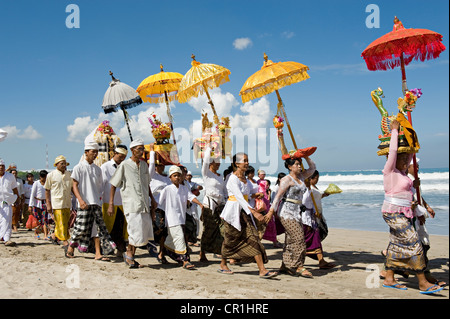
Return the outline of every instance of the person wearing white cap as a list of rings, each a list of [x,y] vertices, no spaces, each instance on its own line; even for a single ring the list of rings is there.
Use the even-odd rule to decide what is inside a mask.
[[[114,199],[117,188],[120,188],[124,213],[127,224],[128,240],[127,251],[123,253],[124,262],[132,269],[139,268],[142,266],[135,260],[136,247],[147,246],[149,241],[154,239],[152,221],[157,204],[154,199],[150,187],[150,176],[147,163],[142,159],[145,149],[143,139],[134,139],[130,145],[132,156],[120,164],[110,180],[111,187],[109,201],[109,205],[107,213],[112,216],[114,212]]]
[[[126,241],[128,237],[126,227],[127,227],[123,211],[122,198],[119,190],[116,191],[113,201],[114,203],[114,212],[112,216],[107,213],[109,205],[111,186],[109,182],[120,164],[125,160],[128,153],[128,148],[124,145],[118,145],[114,150],[114,154],[112,158],[101,166],[103,184],[102,187],[102,194],[103,206],[102,204],[103,217],[106,227],[117,247],[117,253],[120,257],[126,250]]]
[[[70,237],[69,230],[69,221],[72,203],[71,201],[73,182],[71,177],[71,173],[67,170],[68,163],[63,155],[59,155],[55,160],[53,166],[57,168],[49,173],[48,174],[44,185],[45,191],[45,195],[47,207],[47,211],[52,214],[55,224],[55,230],[50,237],[53,244],[58,244],[58,240],[62,240],[64,246],[68,245],[68,241]]]
[[[5,163],[0,157],[0,238],[5,242],[5,246],[11,246],[15,244],[10,240],[12,231],[12,205],[19,200],[19,194],[17,188],[17,183],[15,177],[10,173],[5,171]]]
[[[179,166],[173,165],[169,171],[169,177],[172,183],[172,184],[164,188],[160,195],[160,205],[164,208],[166,220],[167,231],[168,235],[164,243],[164,247],[163,254],[167,254],[171,258],[176,261],[183,264],[183,268],[190,270],[195,269],[194,265],[190,263],[190,258],[186,243],[184,228],[186,217],[187,206],[188,202],[193,202],[202,207],[202,205],[189,190],[189,188],[182,185],[182,172]]]
[[[72,234],[68,246],[64,246],[67,258],[74,258],[74,248],[78,247],[78,250],[83,253],[88,252],[90,240],[93,237],[95,248],[95,260],[106,261],[110,261],[110,259],[104,256],[114,251],[116,247],[107,230],[103,220],[101,206],[102,177],[101,170],[94,162],[98,154],[98,143],[88,141],[85,145],[85,151],[84,158],[74,167],[71,177],[73,180],[73,191],[78,203],[78,209]],[[95,236],[97,231],[99,236]]]

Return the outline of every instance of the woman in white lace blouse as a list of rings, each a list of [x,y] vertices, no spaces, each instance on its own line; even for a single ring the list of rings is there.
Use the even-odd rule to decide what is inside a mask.
[[[309,157],[305,157],[309,167],[307,170],[302,171],[301,158],[291,158],[285,159],[285,167],[289,170],[289,174],[281,179],[279,188],[269,211],[265,218],[270,220],[274,213],[274,208],[278,207],[278,215],[282,224],[286,230],[285,239],[285,245],[283,250],[282,261],[280,272],[289,274],[295,276],[300,276],[309,278],[313,278],[312,274],[303,266],[306,254],[306,248],[301,214],[305,209],[304,202],[304,195],[308,193],[304,181],[307,178],[312,175],[316,168],[315,164]]]

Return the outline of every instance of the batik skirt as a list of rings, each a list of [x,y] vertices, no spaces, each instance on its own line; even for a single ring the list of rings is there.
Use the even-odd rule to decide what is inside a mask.
[[[423,249],[418,235],[413,226],[412,219],[408,218],[402,213],[383,213],[383,217],[390,229],[390,236],[385,265],[386,270],[394,270],[406,271],[414,273],[420,273],[424,272],[426,265]]]
[[[304,233],[304,229],[302,223],[294,219],[290,218],[286,218],[280,217],[280,220],[285,230],[285,244],[283,249],[282,258],[282,266],[292,270],[293,271],[297,271],[298,268],[303,266],[305,261],[306,251],[306,246]]]
[[[222,246],[224,238],[223,237],[223,220],[219,217],[225,205],[222,204],[215,207],[214,212],[209,208],[204,206],[202,210],[201,218],[200,218],[203,223],[203,229],[201,239],[201,250],[204,252],[219,254],[221,254]]]
[[[224,222],[224,240],[222,246],[222,257],[225,258],[238,260],[242,262],[255,262],[254,256],[261,255],[264,263],[268,262],[266,251],[260,240],[258,231],[253,222],[251,216],[247,215],[244,210],[241,210],[240,217],[241,230],[240,231],[225,221]]]

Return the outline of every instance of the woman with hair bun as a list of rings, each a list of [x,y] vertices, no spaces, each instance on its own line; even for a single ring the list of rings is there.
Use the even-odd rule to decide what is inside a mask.
[[[248,199],[251,194],[252,190],[250,183],[244,175],[249,166],[247,153],[238,153],[233,156],[233,173],[230,174],[226,186],[228,194],[228,199],[220,217],[224,220],[224,240],[222,246],[222,260],[218,272],[226,274],[230,274],[234,273],[227,267],[227,259],[235,259],[244,262],[251,262],[256,261],[259,271],[260,278],[266,279],[274,277],[279,273],[266,270],[264,265],[268,260],[264,247],[260,241],[254,218],[261,222],[265,222],[265,217],[259,213],[248,203]]]
[[[285,230],[285,243],[282,258],[282,264],[280,268],[280,272],[289,274],[293,276],[300,276],[308,278],[313,278],[312,274],[304,267],[304,263],[306,254],[306,247],[301,215],[305,209],[304,202],[309,193],[304,181],[312,175],[316,169],[315,164],[308,156],[304,157],[308,165],[308,169],[302,171],[302,158],[294,154],[285,160],[285,167],[289,170],[289,174],[281,179],[279,188],[269,211],[265,218],[269,220],[274,215],[274,208],[278,207],[277,213]]]

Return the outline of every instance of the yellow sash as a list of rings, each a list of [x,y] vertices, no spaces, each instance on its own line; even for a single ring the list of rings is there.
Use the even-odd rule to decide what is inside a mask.
[[[233,195],[232,195],[228,197],[228,200],[231,201],[237,201],[236,197]],[[248,202],[248,195],[243,195],[245,200]]]

